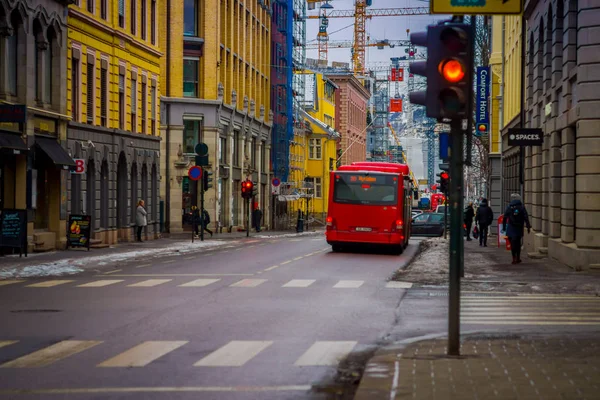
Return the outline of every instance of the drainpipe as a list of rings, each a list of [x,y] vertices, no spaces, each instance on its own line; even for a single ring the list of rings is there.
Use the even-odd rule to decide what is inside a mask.
[[[166,177],[165,219],[165,231],[170,232],[171,209],[170,177],[170,102],[167,100],[166,109],[166,155],[165,159],[166,165],[165,172],[166,170]],[[169,99],[171,96],[171,88],[169,63],[171,58],[171,31],[167,28],[170,26],[171,8],[171,0],[167,0],[166,21],[167,21],[166,38],[166,59],[167,63],[166,74],[166,94]]]

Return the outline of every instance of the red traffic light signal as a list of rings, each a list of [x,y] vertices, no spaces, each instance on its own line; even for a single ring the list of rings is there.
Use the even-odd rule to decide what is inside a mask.
[[[449,59],[442,62],[439,67],[442,75],[446,81],[453,83],[460,82],[464,78],[465,74],[465,70],[462,64],[457,60],[453,59]]]
[[[248,180],[241,182],[241,188],[242,196],[244,199],[248,199],[252,197],[253,193],[253,182],[249,180]]]
[[[446,172],[442,172],[440,175],[441,178],[444,179],[448,179],[449,177],[448,173]]]

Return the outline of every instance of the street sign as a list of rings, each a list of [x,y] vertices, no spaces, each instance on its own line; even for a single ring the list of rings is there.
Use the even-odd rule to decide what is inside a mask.
[[[280,179],[278,178],[273,178],[272,180],[272,184],[274,187],[278,187],[281,183]]]
[[[523,12],[523,0],[430,0],[430,10],[431,14],[443,14],[466,15],[497,15],[520,14]]]
[[[513,128],[508,130],[508,146],[541,146],[543,143],[543,130],[538,128]]]
[[[490,92],[490,66],[477,66],[476,89],[476,110],[475,114],[476,118],[475,125],[476,127],[474,135],[480,137],[480,136],[489,134],[489,114],[490,104],[489,100]]]
[[[73,174],[81,174],[85,173],[85,159],[74,159],[75,163],[75,169],[73,170],[72,171]]]
[[[208,155],[208,147],[205,143],[199,142],[201,143],[196,144],[195,149],[196,154],[200,156],[204,156]]]
[[[196,166],[192,166],[188,171],[188,176],[191,180],[198,181],[202,176],[202,170],[200,167]]]
[[[0,122],[5,123],[25,123],[26,121],[27,107],[24,105],[20,105],[0,104]]]
[[[448,132],[441,132],[438,134],[439,140],[439,156],[440,160],[447,160],[449,157],[449,142],[450,144],[449,136]]]

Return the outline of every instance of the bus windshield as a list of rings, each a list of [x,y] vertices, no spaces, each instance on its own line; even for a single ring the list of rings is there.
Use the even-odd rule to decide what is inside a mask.
[[[372,205],[396,205],[398,193],[398,177],[391,175],[371,173],[358,172],[356,173],[340,173],[335,175],[333,201],[337,203]]]

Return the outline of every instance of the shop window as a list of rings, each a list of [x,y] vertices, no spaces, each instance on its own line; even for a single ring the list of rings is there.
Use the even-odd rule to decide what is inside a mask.
[[[197,120],[184,120],[184,130],[183,134],[184,144],[184,153],[189,154],[195,154],[195,148],[196,144],[202,141],[201,132],[201,121]]]
[[[183,97],[198,97],[198,68],[199,60],[198,58],[184,57],[183,90]]]
[[[131,83],[131,132],[135,133],[136,131],[137,133],[137,117],[136,119],[137,113],[137,80],[132,78]]]
[[[137,0],[131,0],[130,5],[130,15],[131,33],[132,35],[136,35],[137,29]]]
[[[321,158],[322,149],[321,144],[321,139],[320,139],[312,138],[314,139],[309,139],[309,159],[311,159],[320,160]]]
[[[119,27],[124,28],[125,26],[125,0],[118,0],[118,19]]]
[[[191,36],[195,37],[198,36],[198,0],[184,0],[184,36]]]
[[[94,63],[93,59],[88,54],[87,69],[87,95],[86,100],[87,116],[87,120],[86,120],[88,124],[93,124],[94,120]]]
[[[141,116],[141,133],[145,134],[147,130],[147,84],[143,82],[142,81],[141,88],[141,99],[142,103]]]
[[[100,113],[101,125],[106,128],[107,124],[108,102],[108,72],[106,67],[102,67],[100,77],[101,82],[100,91],[101,89],[100,98],[100,106],[101,108]]]
[[[118,99],[119,127],[121,130],[125,130],[125,74],[119,74],[119,90]]]
[[[156,44],[156,0],[151,0],[150,18],[150,22],[151,26],[150,25],[151,31],[151,44],[154,45]]]
[[[100,2],[100,6],[101,18],[105,20],[107,20],[108,16],[108,0],[101,0]]]
[[[72,58],[71,61],[71,115],[73,121],[79,121],[80,94],[80,73],[79,68],[80,64],[80,60],[76,58]]]

